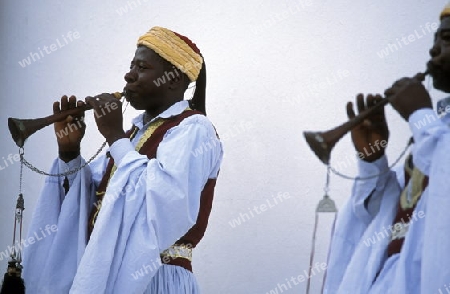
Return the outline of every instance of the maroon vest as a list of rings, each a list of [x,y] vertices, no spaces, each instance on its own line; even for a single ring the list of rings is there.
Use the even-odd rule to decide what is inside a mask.
[[[205,233],[209,217],[211,211],[216,179],[208,179],[200,195],[200,206],[198,216],[195,224],[187,233],[174,243],[178,245],[183,244],[193,248],[199,243]],[[201,112],[193,110],[185,110],[183,113],[169,118],[160,125],[143,145],[138,153],[145,155],[150,159],[156,158],[156,153],[159,145],[168,130],[178,125],[184,119],[195,114],[202,114]],[[109,161],[104,175],[100,183],[96,193],[97,197],[97,203],[101,203],[109,181],[114,163],[112,156]],[[173,265],[181,266],[190,271],[192,271],[191,263],[188,259],[182,258],[164,258],[163,263]],[[88,225],[89,237],[93,229],[101,205],[96,205],[92,209]],[[137,128],[133,127],[130,131],[126,132],[127,136],[133,136]]]

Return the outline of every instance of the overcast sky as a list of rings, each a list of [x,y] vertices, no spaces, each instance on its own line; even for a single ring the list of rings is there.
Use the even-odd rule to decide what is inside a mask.
[[[6,250],[11,241],[15,202],[18,193],[19,163],[13,159],[18,152],[7,129],[7,117],[36,118],[50,115],[53,102],[65,94],[80,98],[105,92],[121,91],[125,84],[123,77],[134,54],[137,38],[153,26],[164,26],[189,37],[198,45],[205,58],[208,74],[207,105],[208,115],[222,139],[226,153],[217,186],[214,204],[207,233],[194,253],[194,271],[204,293],[304,293],[307,280],[300,278],[308,268],[315,206],[322,197],[326,168],[307,147],[302,135],[303,130],[327,130],[345,121],[345,104],[359,93],[381,93],[399,78],[424,71],[440,11],[445,4],[445,0],[381,1],[274,0],[268,1],[164,1],[160,0],[100,1],[0,1],[1,64],[0,81],[2,88],[0,115],[4,127],[0,129],[0,176],[2,192],[0,223],[0,252]],[[50,127],[33,135],[25,145],[25,158],[43,170],[48,170],[57,153],[55,137]],[[312,281],[312,293],[319,293],[333,216],[325,215],[320,217],[315,262],[319,263]],[[391,135],[387,154],[392,162],[399,155],[410,135],[407,124],[388,105],[387,112]],[[25,200],[24,222],[26,231],[37,198],[44,182],[44,177],[26,170],[23,189]],[[356,174],[354,150],[348,136],[337,145],[331,161],[341,172],[351,175]],[[89,112],[86,119],[89,125],[81,154],[87,159],[93,155],[103,141]],[[332,175],[330,195],[340,208],[349,196],[352,182]],[[127,109],[124,128],[128,128],[135,111]],[[431,89],[435,101],[444,95]],[[0,270],[6,269],[6,260],[0,260]]]

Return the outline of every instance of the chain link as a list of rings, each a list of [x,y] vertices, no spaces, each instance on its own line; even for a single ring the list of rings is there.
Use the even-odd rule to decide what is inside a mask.
[[[413,142],[412,138],[410,138],[406,146],[394,163],[385,170],[377,174],[365,177],[352,177],[341,173],[334,168],[330,166],[328,166],[329,170],[330,170],[336,175],[348,180],[357,180],[355,181],[371,179],[387,173],[391,171],[392,168],[396,165],[405,154],[409,147],[412,143]]]
[[[23,153],[21,155],[21,159],[26,167],[35,172],[43,175],[50,176],[59,177],[63,177],[76,173],[92,162],[100,153],[106,145],[106,140],[97,151],[89,160],[79,167],[76,168],[63,173],[55,174],[51,174],[41,170],[34,166],[30,163],[24,158]]]
[[[22,186],[23,174],[24,158],[24,148],[22,147],[19,148],[20,162],[20,168],[19,185],[19,194],[22,194]]]
[[[329,190],[330,178],[330,173],[331,169],[332,169],[330,165],[327,165],[327,169],[326,182],[324,187],[324,191],[325,195],[328,195]]]

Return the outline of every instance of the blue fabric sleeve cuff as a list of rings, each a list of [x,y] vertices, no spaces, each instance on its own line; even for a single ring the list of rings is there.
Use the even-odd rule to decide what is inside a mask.
[[[127,153],[131,151],[135,151],[135,149],[129,139],[125,138],[122,138],[113,143],[110,147],[109,151],[114,160],[116,165],[118,166]]]
[[[378,174],[387,170],[389,166],[388,165],[387,158],[384,154],[382,157],[377,160],[373,162],[369,162],[359,159],[358,160],[359,177],[365,177],[372,176]]]
[[[417,142],[421,135],[427,131],[427,130],[436,126],[442,124],[438,116],[433,109],[428,108],[424,108],[415,111],[414,113],[410,115],[409,120],[409,125],[414,137],[415,142]]]
[[[360,159],[358,161],[359,174],[358,175],[359,178],[367,178],[364,179],[355,180],[352,192],[352,204],[355,215],[362,221],[367,224],[371,222],[379,210],[379,200],[381,193],[377,192],[377,187],[384,188],[383,179],[389,175],[387,158],[384,156],[373,162],[367,162]],[[366,199],[371,195],[370,201],[366,207]]]
[[[78,156],[78,157],[68,162],[67,163],[62,160],[58,158],[58,169],[59,173],[65,173],[71,170],[73,170],[80,167],[81,163],[81,155]],[[67,175],[67,178],[69,181],[70,186],[78,173],[73,173],[69,175]]]

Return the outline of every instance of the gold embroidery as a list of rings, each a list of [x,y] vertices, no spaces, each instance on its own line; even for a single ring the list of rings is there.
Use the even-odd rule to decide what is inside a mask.
[[[406,168],[406,172],[408,172],[411,177],[407,186],[403,190],[400,199],[401,208],[404,210],[409,209],[414,207],[423,192],[423,184],[425,176],[418,168],[414,167],[412,172],[410,168]],[[408,194],[410,195],[411,200],[409,199]]]
[[[156,130],[158,127],[162,125],[165,120],[160,118],[153,122],[152,122],[140,139],[138,143],[135,148],[135,150],[139,152],[142,147],[144,144],[151,136]]]
[[[138,143],[135,148],[135,150],[139,152],[142,147],[146,141],[150,138],[157,128],[163,124],[165,120],[161,118],[158,118],[158,119],[151,123],[140,139]],[[112,168],[108,182],[109,184],[109,180],[110,180],[117,169],[117,167],[115,163],[113,167],[114,168]],[[137,131],[137,127],[136,129],[133,133],[131,138],[133,138]]]
[[[178,244],[174,244],[167,249],[162,252],[161,252],[160,256],[163,260],[163,261],[168,258],[173,258],[171,259],[180,258],[184,258],[190,261],[192,261],[192,245]]]

